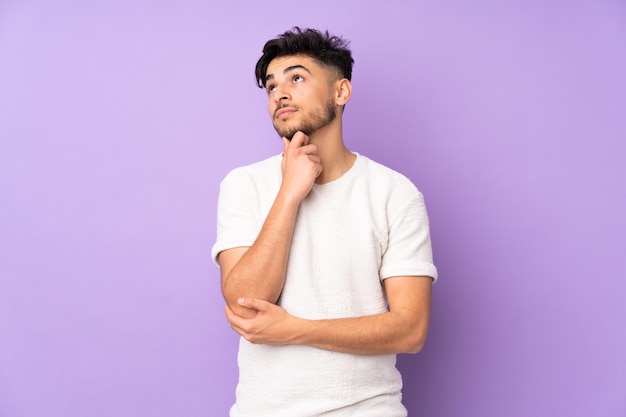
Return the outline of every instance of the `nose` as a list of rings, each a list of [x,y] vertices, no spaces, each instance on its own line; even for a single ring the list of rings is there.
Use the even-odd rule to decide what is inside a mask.
[[[291,97],[288,88],[283,84],[278,84],[276,85],[276,89],[274,92],[274,100],[278,103],[280,103],[289,100]]]

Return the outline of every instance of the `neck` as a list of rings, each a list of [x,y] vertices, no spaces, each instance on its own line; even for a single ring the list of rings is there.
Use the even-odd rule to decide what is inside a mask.
[[[316,180],[316,184],[323,184],[337,179],[347,172],[352,166],[356,159],[356,155],[349,151],[344,143],[342,133],[341,119],[339,116],[333,123],[315,132],[309,137],[310,143],[314,143],[318,148],[318,154],[321,160],[322,166],[322,172]]]

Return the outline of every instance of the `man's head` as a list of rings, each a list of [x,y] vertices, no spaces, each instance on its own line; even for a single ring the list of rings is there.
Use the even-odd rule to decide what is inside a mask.
[[[310,135],[331,125],[350,98],[351,89],[350,82],[353,60],[346,41],[334,36],[311,29],[302,30],[296,27],[265,44],[262,57],[258,61],[255,73],[259,87],[265,88],[268,94],[268,109],[275,128],[279,135],[290,139],[298,130]]]
[[[345,78],[351,81],[352,68],[354,61],[348,48],[349,43],[338,36],[331,36],[327,31],[323,33],[317,30],[294,27],[292,31],[287,31],[275,38],[266,42],[263,49],[263,54],[256,64],[255,75],[259,88],[266,88],[266,79],[267,67],[273,59],[293,55],[304,55],[309,56],[323,66],[335,71],[338,78]]]

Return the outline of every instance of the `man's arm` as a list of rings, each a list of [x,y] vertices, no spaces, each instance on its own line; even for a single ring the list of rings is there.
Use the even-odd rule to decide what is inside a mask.
[[[257,313],[253,307],[242,305],[237,301],[241,297],[260,299],[272,303],[276,302],[283,288],[289,251],[299,204],[310,191],[315,180],[322,169],[316,146],[308,143],[308,137],[299,131],[290,142],[283,138],[284,148],[282,167],[282,181],[280,189],[257,238],[252,246],[234,248],[222,251],[218,256],[221,272],[223,295],[229,307],[238,315],[245,318],[254,317]]]
[[[389,304],[389,311],[374,315],[350,318],[323,320],[307,320],[290,315],[280,307],[258,299],[246,298],[238,301],[240,305],[259,311],[257,316],[251,319],[245,319],[226,306],[226,314],[233,329],[247,340],[253,343],[275,345],[301,344],[334,351],[357,354],[416,353],[420,351],[427,337],[430,311],[432,279],[428,277],[419,277],[410,276],[388,278],[383,281]]]

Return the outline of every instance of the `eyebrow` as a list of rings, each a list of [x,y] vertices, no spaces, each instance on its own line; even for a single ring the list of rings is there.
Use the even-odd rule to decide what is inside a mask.
[[[297,65],[293,65],[288,67],[283,70],[283,74],[286,74],[291,71],[298,69],[302,69],[308,73],[311,74],[311,73],[305,66],[298,64]],[[273,74],[268,74],[265,78],[266,83],[271,80],[275,78]]]

